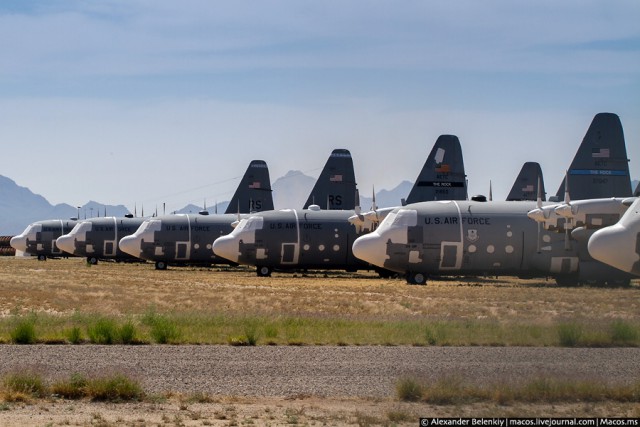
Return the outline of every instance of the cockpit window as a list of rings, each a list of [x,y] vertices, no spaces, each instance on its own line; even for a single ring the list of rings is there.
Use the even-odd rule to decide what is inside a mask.
[[[149,220],[143,222],[139,229],[139,232],[143,233],[148,232],[157,231],[161,230],[161,221],[159,220]]]
[[[28,235],[34,235],[37,233],[42,231],[42,224],[30,224],[27,228],[23,233],[25,236]]]
[[[82,222],[76,224],[69,234],[75,234],[86,233],[86,232],[91,230],[93,225],[89,222]]]
[[[256,216],[247,218],[241,220],[235,229],[234,232],[238,233],[246,231],[253,231],[262,229],[264,220],[263,217]]]
[[[413,226],[417,226],[417,211],[413,210],[405,209],[400,209],[396,212],[392,212],[388,214],[380,225],[379,229],[394,228]]]

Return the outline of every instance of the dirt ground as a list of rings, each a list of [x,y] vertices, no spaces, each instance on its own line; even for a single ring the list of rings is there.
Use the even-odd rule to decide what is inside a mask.
[[[592,319],[596,321],[618,318],[636,321],[640,318],[640,287],[636,281],[630,288],[562,288],[545,279],[525,280],[510,278],[455,278],[432,281],[426,286],[409,286],[401,279],[379,279],[375,273],[318,272],[289,274],[277,273],[271,278],[258,278],[251,269],[205,268],[173,268],[157,272],[151,264],[120,264],[105,262],[90,267],[81,259],[37,260],[0,257],[0,316],[37,312],[68,314],[78,312],[124,315],[139,314],[152,307],[160,311],[170,310],[294,315],[298,314],[382,319],[409,318],[424,316],[436,319],[498,319],[505,322],[523,321],[550,322],[569,319]],[[435,406],[424,403],[406,403],[391,399],[374,400],[345,397],[302,396],[298,399],[214,396],[214,402],[196,403],[185,397],[173,395],[139,403],[111,404],[44,399],[31,402],[0,402],[0,425],[416,425],[421,416],[640,416],[639,405],[618,403],[523,404],[501,405],[491,403]]]

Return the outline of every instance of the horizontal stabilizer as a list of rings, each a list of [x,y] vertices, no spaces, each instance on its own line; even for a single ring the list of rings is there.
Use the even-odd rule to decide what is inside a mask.
[[[417,179],[406,200],[406,204],[437,200],[467,200],[467,187],[462,152],[459,140],[455,135],[441,135],[436,141]]]
[[[334,210],[353,210],[359,204],[359,200],[356,200],[356,183],[352,157],[349,151],[345,149],[335,149],[331,154],[302,209],[306,209],[311,205],[318,205],[321,209]]]
[[[247,169],[237,189],[226,210],[226,214],[245,213],[273,210],[274,207],[269,172],[266,162],[262,160],[253,160]]]
[[[626,148],[622,125],[618,116],[612,113],[599,113],[594,118],[572,162],[567,175],[570,182],[570,196],[572,200],[614,197],[629,197],[632,193]],[[559,200],[564,200],[565,182],[564,179],[556,195]]]
[[[536,201],[538,193],[538,182],[540,182],[541,188],[541,201],[546,201],[546,196],[542,171],[539,163],[535,162],[526,162],[523,166],[510,192],[506,200],[509,201]]]

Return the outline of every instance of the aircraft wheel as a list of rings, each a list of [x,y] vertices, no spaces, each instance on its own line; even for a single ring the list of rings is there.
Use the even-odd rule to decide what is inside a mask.
[[[157,261],[155,264],[155,269],[158,270],[166,270],[167,268],[167,263],[164,261]]]
[[[259,266],[261,267],[257,267],[257,276],[262,277],[270,277],[271,275],[271,268],[266,266]]]
[[[37,258],[40,261],[46,261],[47,258],[46,255],[40,254],[42,255],[38,255]]]
[[[426,284],[427,278],[425,274],[421,273],[419,273],[409,272],[407,276],[407,282],[410,284],[422,285]]]
[[[87,263],[92,265],[96,265],[98,263],[98,259],[95,257],[87,257]]]

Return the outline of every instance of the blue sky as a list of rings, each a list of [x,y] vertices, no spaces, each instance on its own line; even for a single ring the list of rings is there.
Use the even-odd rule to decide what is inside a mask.
[[[56,203],[84,204],[90,199],[109,204],[166,204],[169,211],[193,202],[228,200],[251,159],[267,160],[273,180],[294,168],[316,177],[333,148],[348,148],[352,153],[361,194],[370,194],[372,186],[390,189],[403,180],[414,180],[438,135],[448,133],[460,136],[471,193],[486,193],[491,179],[495,198],[505,198],[523,162],[540,161],[548,192],[554,194],[594,114],[605,111],[618,113],[623,123],[633,178],[640,176],[640,1],[623,1],[393,1],[165,1],[52,1],[5,1],[0,4],[0,135],[2,158],[0,172]]]

